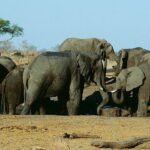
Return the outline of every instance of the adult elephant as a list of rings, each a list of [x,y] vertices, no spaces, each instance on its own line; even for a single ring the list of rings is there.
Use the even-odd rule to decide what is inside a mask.
[[[150,61],[150,51],[144,49],[140,47],[136,47],[138,48],[127,49],[123,49],[119,51],[119,53],[118,58],[119,56],[119,62],[116,71],[116,75],[118,75],[121,71],[122,70],[131,67],[138,66],[144,63],[149,63]],[[113,100],[115,104],[117,104],[122,107],[126,109],[129,109],[131,113],[131,115],[134,115],[135,110],[137,109],[136,104],[137,106],[137,94],[135,94],[136,92],[132,90],[132,92],[130,91],[118,90],[117,92],[113,93],[112,94],[112,100]],[[113,88],[114,85],[113,84],[108,86],[109,88]]]
[[[9,72],[16,67],[16,65],[14,61],[10,58],[6,56],[0,56],[0,84],[2,81],[8,73]]]
[[[115,89],[111,92],[114,92],[120,90],[121,90],[127,93],[128,92],[130,93],[130,97],[133,97],[133,101],[135,99],[137,99],[138,106],[137,109],[137,116],[147,116],[147,106],[150,99],[150,66],[148,63],[144,63],[140,65],[135,67],[130,67],[126,69],[123,69],[119,74],[116,79],[116,83],[115,83],[113,88]],[[132,101],[130,101],[130,104],[132,104]],[[125,100],[123,97],[122,100]],[[121,102],[124,102],[122,101],[118,100]]]
[[[1,105],[1,93],[2,95],[1,90],[1,84],[6,75],[13,69],[17,66],[16,65],[12,59],[6,56],[0,56],[0,107]],[[3,111],[1,109],[3,108],[0,108],[0,113]]]
[[[74,115],[78,114],[79,107],[82,99],[82,95],[85,81],[92,81],[96,83],[101,91],[105,92],[104,70],[103,66],[105,66],[103,60],[105,60],[103,53],[100,56],[93,52],[89,51],[82,52],[76,51],[67,51],[65,52],[49,52],[43,53],[34,59],[28,66],[25,70],[23,75],[23,79],[25,92],[25,105],[23,110],[21,114],[28,114],[32,106],[35,101],[41,104],[44,97],[58,96],[58,100],[62,102],[62,105],[66,105],[69,115]],[[105,53],[105,51],[102,52]]]
[[[140,47],[136,47],[138,48],[124,49],[120,50],[118,54],[119,63],[117,64],[115,72],[116,76],[123,70],[131,67],[138,66],[143,63],[148,62],[149,59],[150,61],[150,51],[144,49]],[[137,108],[135,107],[137,102],[137,95],[134,93],[136,93],[134,89],[134,92],[128,91],[128,92],[121,89],[119,90],[118,90],[114,93],[112,93],[112,100],[113,100],[115,104],[117,104],[122,107],[126,109],[130,109],[131,114],[135,114],[134,113]],[[114,85],[113,84],[108,86],[109,88],[113,88]],[[110,101],[110,98],[109,100],[105,99],[108,101]],[[133,93],[135,94],[132,94]]]
[[[19,66],[21,67],[17,67],[10,72],[8,74],[5,78],[2,83],[2,102],[3,114],[16,114],[16,108],[19,104],[23,103],[23,73],[24,67]]]
[[[130,67],[137,66],[141,63],[141,60],[145,54],[150,53],[150,51],[142,48],[140,47],[136,47],[138,48],[125,49],[121,49],[118,54],[118,58],[119,62],[115,72],[116,72],[116,75],[120,73],[119,72],[123,69]]]
[[[4,80],[3,79],[2,85],[0,88],[0,92],[2,89],[2,102],[1,106],[2,110],[2,114],[7,114],[11,115],[18,114],[22,113],[20,112],[23,108],[24,104],[23,102],[24,98],[24,94],[23,79],[23,72],[26,65],[21,65],[19,66],[18,66],[14,69],[8,73]],[[31,113],[32,114],[50,114],[51,112],[60,113],[58,110],[59,106],[59,103],[55,102],[53,101],[55,100],[50,100],[49,98],[45,98],[43,102],[39,109],[38,107],[37,109],[36,102],[32,108]],[[54,106],[56,110],[54,112]],[[49,111],[50,107],[52,110]]]
[[[99,54],[100,53],[101,55],[101,51],[105,49],[106,53],[106,57],[110,59],[111,60],[118,62],[118,58],[115,53],[112,45],[105,40],[94,38],[81,39],[79,38],[68,38],[59,46],[59,50],[61,51],[70,50],[87,51],[87,50],[90,51],[94,51]]]

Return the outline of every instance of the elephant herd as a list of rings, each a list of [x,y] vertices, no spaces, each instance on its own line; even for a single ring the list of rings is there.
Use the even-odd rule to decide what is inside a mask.
[[[100,115],[101,110],[106,107],[110,103],[112,103],[118,107],[128,110],[131,116],[148,116],[148,107],[150,100],[150,51],[144,49],[139,47],[130,49],[122,49],[116,54],[111,44],[105,40],[94,38],[85,39],[73,38],[67,38],[59,47],[59,52],[43,52],[36,57],[27,65],[16,66],[12,59],[4,56],[0,56],[0,114],[19,114],[23,115],[30,114],[46,114],[55,108],[57,112],[56,114],[61,114],[76,115],[81,113],[82,97],[85,83],[88,84],[92,82],[97,85],[102,101],[98,104],[96,113]],[[107,59],[115,61],[117,65],[112,68],[116,78],[108,79],[113,82],[109,82],[106,76],[107,70]],[[53,100],[53,104],[51,102],[54,96],[58,100]],[[56,108],[54,104],[58,103]]]

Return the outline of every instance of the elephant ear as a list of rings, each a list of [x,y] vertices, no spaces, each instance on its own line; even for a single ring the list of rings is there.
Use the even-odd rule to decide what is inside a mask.
[[[77,58],[77,62],[80,69],[80,71],[83,77],[84,76],[86,79],[89,78],[90,70],[91,70],[91,66],[90,61],[91,63],[90,58],[87,57],[83,55],[79,54],[78,54]]]
[[[143,84],[143,80],[145,79],[145,75],[143,71],[138,67],[132,67],[128,69],[127,82],[126,87],[126,91],[131,91],[131,90],[140,86]]]
[[[100,58],[101,60],[105,60],[106,58],[106,53],[105,49],[102,49],[99,53]]]
[[[96,51],[98,51],[105,48],[106,44],[106,42],[103,42],[103,41],[99,43],[96,47]]]

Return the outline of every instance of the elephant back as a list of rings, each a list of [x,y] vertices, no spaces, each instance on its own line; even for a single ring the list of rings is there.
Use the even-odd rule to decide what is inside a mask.
[[[78,51],[90,50],[95,51],[97,49],[97,45],[103,42],[106,42],[106,40],[103,40],[95,38],[89,38],[85,39],[75,38],[70,38],[66,39],[59,47],[60,52],[61,51],[70,50],[80,50]]]
[[[1,71],[0,78],[0,83],[1,83],[7,74],[16,67],[16,65],[14,61],[10,58],[5,56],[0,56],[0,73]]]
[[[16,67],[16,65],[14,61],[10,58],[6,56],[0,56],[0,65],[4,66],[8,71],[10,71]]]

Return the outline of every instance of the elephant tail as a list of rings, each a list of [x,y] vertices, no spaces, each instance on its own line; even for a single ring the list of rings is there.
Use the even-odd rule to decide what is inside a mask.
[[[3,114],[7,114],[6,113],[8,110],[8,106],[6,100],[7,100],[6,93],[6,79],[4,79],[2,83],[2,96],[1,109]]]

